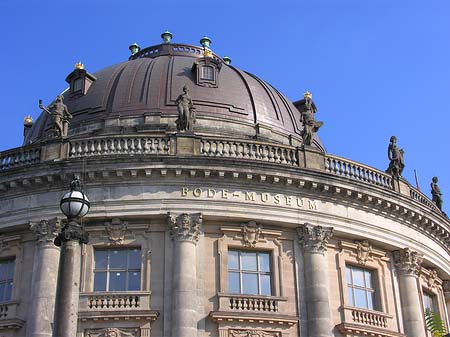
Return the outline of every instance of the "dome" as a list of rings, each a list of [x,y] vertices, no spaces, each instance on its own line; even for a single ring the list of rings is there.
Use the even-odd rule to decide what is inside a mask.
[[[124,128],[128,130],[170,132],[176,131],[175,121],[178,115],[175,101],[185,85],[189,88],[196,110],[195,133],[210,134],[271,141],[297,146],[302,144],[301,135],[302,127],[300,112],[292,102],[272,86],[254,75],[232,66],[225,60],[212,53],[205,57],[203,48],[190,45],[170,44],[162,44],[144,49],[134,55],[127,61],[108,67],[93,74],[93,81],[84,95],[71,95],[71,87],[63,93],[64,101],[73,117],[70,123],[69,136],[122,132]],[[25,139],[25,144],[34,143],[45,138],[46,133],[51,126],[51,119],[48,114],[42,113]],[[202,81],[197,74],[202,64],[213,69],[215,72],[213,81]],[[312,145],[322,150],[324,149],[317,135]]]

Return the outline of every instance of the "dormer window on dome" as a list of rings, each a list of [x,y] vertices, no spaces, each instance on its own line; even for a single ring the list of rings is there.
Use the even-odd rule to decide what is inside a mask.
[[[94,76],[86,71],[83,64],[79,62],[75,65],[75,69],[67,76],[66,81],[70,86],[69,91],[70,97],[77,96],[85,95],[89,89],[91,85],[96,79]]]
[[[193,70],[196,74],[196,84],[200,86],[211,87],[218,87],[218,77],[222,64],[221,62],[215,59],[206,56],[202,58],[195,61],[193,66]]]

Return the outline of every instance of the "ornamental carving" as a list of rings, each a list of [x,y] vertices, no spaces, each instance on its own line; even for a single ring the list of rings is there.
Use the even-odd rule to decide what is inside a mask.
[[[279,332],[273,332],[257,330],[229,330],[229,337],[277,337],[281,336]]]
[[[61,221],[58,217],[50,220],[44,219],[37,223],[31,222],[29,224],[31,230],[35,232],[38,243],[52,243],[57,236],[60,231],[61,227]]]
[[[138,337],[138,330],[136,329],[129,329],[109,328],[105,328],[107,329],[96,330],[92,330],[86,331],[86,336],[89,337]]]
[[[368,240],[364,240],[360,241],[356,241],[357,247],[357,259],[358,263],[364,265],[371,256],[372,251],[372,247]]]
[[[393,253],[394,264],[400,274],[411,275],[417,276],[423,259],[423,254],[419,253],[408,248],[403,249],[395,251]]]
[[[118,218],[114,218],[109,222],[105,223],[105,227],[111,244],[114,245],[122,245],[124,240],[126,231],[127,231],[128,223],[122,221]]]
[[[177,216],[169,213],[168,216],[168,221],[169,233],[173,240],[178,241],[188,241],[196,243],[198,239],[201,232],[202,217],[202,213],[194,213],[190,214],[186,213],[183,213]]]
[[[262,226],[257,224],[255,221],[249,221],[251,222],[241,224],[241,228],[243,244],[247,247],[255,247],[256,244],[259,240],[262,235]]]
[[[327,249],[326,246],[333,234],[333,227],[325,227],[318,225],[317,226],[307,223],[305,223],[302,227],[298,227],[297,230],[299,237],[300,243],[302,244],[305,251],[313,253],[319,253],[324,254]]]
[[[438,273],[436,269],[428,269],[429,273],[427,281],[427,284],[430,289],[435,287],[437,279],[438,279]]]

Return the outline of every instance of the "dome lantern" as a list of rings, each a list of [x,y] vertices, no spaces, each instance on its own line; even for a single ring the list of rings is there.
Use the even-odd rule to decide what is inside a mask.
[[[173,35],[167,30],[165,31],[161,34],[161,38],[163,39],[163,43],[166,44],[170,43],[170,42],[173,37]]]

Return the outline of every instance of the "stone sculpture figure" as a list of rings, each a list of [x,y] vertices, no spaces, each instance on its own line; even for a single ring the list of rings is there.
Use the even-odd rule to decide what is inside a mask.
[[[316,106],[312,100],[312,95],[309,91],[304,94],[304,102],[302,114],[302,119],[303,129],[302,134],[303,141],[305,145],[311,145],[312,143],[314,133],[315,133],[323,126],[324,122],[315,120],[315,114],[317,110]]]
[[[178,111],[178,118],[176,122],[178,131],[192,131],[196,116],[195,115],[195,107],[191,98],[189,94],[189,89],[185,84],[183,87],[183,93],[179,95],[175,101]]]
[[[388,157],[390,161],[389,166],[386,171],[388,173],[394,176],[394,177],[398,177],[402,175],[403,170],[405,166],[404,161],[404,151],[403,149],[399,149],[397,145],[397,139],[394,135],[390,138],[390,142],[388,148]]]
[[[443,200],[441,191],[437,183],[438,183],[438,176],[437,178],[436,176],[432,178],[432,181],[430,185],[431,187],[432,200],[441,211],[442,211]]]
[[[56,137],[60,137],[67,136],[69,123],[72,116],[68,110],[67,106],[63,102],[63,95],[58,95],[56,99],[48,108],[43,106],[42,101],[43,100],[39,100],[39,107],[46,112],[52,117],[52,121],[53,125],[52,127]]]

